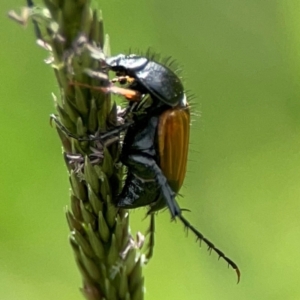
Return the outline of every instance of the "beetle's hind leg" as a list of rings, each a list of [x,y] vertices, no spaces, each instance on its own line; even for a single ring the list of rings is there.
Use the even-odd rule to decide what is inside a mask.
[[[146,246],[147,248],[147,252],[146,250],[145,256],[148,263],[151,258],[152,258],[154,250],[155,242],[155,216],[154,213],[150,214],[150,222],[148,230],[147,228],[146,236],[149,235],[148,240],[148,242]]]
[[[207,246],[208,246],[208,250],[211,251],[213,250],[215,252],[219,255],[219,258],[223,258],[228,264],[229,265],[236,271],[238,279],[238,283],[240,280],[240,271],[237,265],[220,250],[200,232],[194,227],[190,224],[190,222],[186,219],[185,219],[181,214],[177,216],[187,229],[189,229],[196,235],[197,239],[197,240],[204,241]]]

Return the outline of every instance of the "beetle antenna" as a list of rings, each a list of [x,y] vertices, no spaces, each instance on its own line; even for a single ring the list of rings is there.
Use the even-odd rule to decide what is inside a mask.
[[[237,283],[239,283],[241,274],[239,269],[237,265],[220,250],[217,248],[216,248],[214,244],[206,238],[205,238],[203,234],[201,233],[189,223],[190,222],[181,215],[176,216],[179,218],[186,228],[191,230],[196,236],[197,238],[197,240],[204,241],[207,246],[208,246],[208,250],[211,252],[212,250],[216,252],[218,254],[219,258],[223,258],[228,264],[230,266],[236,271],[237,277]]]

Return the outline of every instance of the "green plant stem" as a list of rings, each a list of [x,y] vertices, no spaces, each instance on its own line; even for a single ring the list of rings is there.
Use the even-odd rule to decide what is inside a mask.
[[[129,231],[129,216],[126,210],[119,209],[114,206],[114,199],[121,189],[122,170],[117,163],[120,150],[119,143],[113,143],[106,147],[98,141],[89,141],[81,142],[68,136],[57,126],[57,131],[62,143],[64,157],[69,174],[71,206],[65,210],[70,232],[70,243],[73,250],[76,262],[82,276],[83,286],[81,290],[87,300],[119,299],[127,299],[140,300],[144,298],[144,279],[142,275],[143,258]],[[116,106],[112,104],[111,95],[86,88],[70,85],[71,80],[94,86],[99,86],[99,82],[83,73],[86,68],[94,69],[99,68],[99,61],[92,58],[90,52],[86,49],[79,49],[78,38],[84,37],[87,43],[92,43],[103,49],[105,54],[109,56],[109,46],[108,37],[104,36],[102,15],[100,11],[91,7],[91,1],[85,0],[43,0],[47,9],[34,7],[29,12],[36,27],[36,32],[41,35],[40,42],[50,53],[50,60],[53,67],[60,91],[59,98],[54,97],[57,113],[55,118],[60,122],[74,135],[80,137],[99,134],[107,131],[116,124]]]

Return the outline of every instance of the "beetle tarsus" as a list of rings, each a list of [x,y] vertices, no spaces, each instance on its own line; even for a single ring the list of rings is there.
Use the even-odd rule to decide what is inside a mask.
[[[82,141],[91,141],[91,139],[89,138],[82,138],[75,135],[68,130],[58,119],[54,114],[51,114],[50,117],[50,123],[52,126],[52,121],[54,121],[57,127],[68,136],[77,140],[81,142]]]

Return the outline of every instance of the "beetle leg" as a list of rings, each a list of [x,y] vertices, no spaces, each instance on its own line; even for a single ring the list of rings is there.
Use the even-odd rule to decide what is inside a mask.
[[[152,166],[152,170],[154,171],[156,175],[156,179],[158,183],[161,188],[161,194],[163,198],[165,201],[165,205],[169,208],[171,215],[172,219],[173,219],[182,213],[175,199],[175,194],[169,185],[166,178],[163,174],[161,170],[155,162]],[[150,209],[151,213],[152,209]]]
[[[57,127],[68,136],[77,140],[81,142],[82,141],[91,141],[102,140],[110,138],[114,138],[123,131],[124,131],[130,126],[134,123],[132,122],[127,122],[109,131],[98,137],[86,137],[88,138],[79,137],[70,132],[58,119],[56,115],[52,114],[50,116],[50,123],[51,125],[53,120],[54,121]]]
[[[130,84],[134,82],[135,79],[133,77],[127,76],[118,76],[114,78],[110,81],[113,83],[116,83],[117,82],[121,84],[123,84],[130,83]]]
[[[54,120],[56,126],[63,132],[68,136],[75,139],[79,141],[91,141],[91,138],[82,138],[75,135],[68,130],[58,119],[56,115],[52,114],[50,116],[50,126]]]
[[[150,234],[149,235],[147,246],[147,251],[145,255],[146,257],[147,262],[152,258],[153,254],[154,247],[155,243],[155,216],[153,212],[151,215],[150,213],[150,224],[148,229],[147,230],[146,235]]]
[[[138,163],[143,164],[155,174],[156,181],[161,189],[161,195],[157,202],[150,204],[151,208],[148,212],[152,217],[153,212],[160,210],[163,206],[167,206],[171,213],[172,218],[175,219],[176,217],[184,224],[186,228],[191,230],[196,236],[198,240],[203,241],[206,243],[209,249],[214,251],[222,258],[236,271],[239,283],[240,277],[240,272],[238,266],[219,249],[211,242],[200,232],[187,221],[182,215],[182,211],[177,203],[175,199],[175,193],[173,192],[168,184],[166,179],[157,165],[152,159],[143,156],[139,156],[138,161],[136,159],[132,162],[136,164]],[[152,255],[151,248],[149,254]],[[127,160],[126,165],[129,164]]]
[[[189,223],[189,221],[182,216],[182,212],[180,208],[175,199],[175,193],[171,189],[168,184],[166,179],[157,165],[152,159],[142,156],[132,156],[127,157],[131,160],[123,162],[130,168],[130,163],[134,163],[139,171],[139,167],[145,167],[155,174],[156,181],[160,189],[160,196],[158,200],[150,205],[150,209],[147,214],[154,218],[154,212],[159,210],[165,206],[169,208],[171,215],[173,219],[178,218],[183,223],[186,228],[191,230],[196,236],[199,241],[204,241],[210,250],[216,252],[219,256],[219,258],[223,258],[236,272],[239,283],[240,277],[240,271],[237,265],[229,258],[200,232],[194,227]],[[149,249],[146,255],[147,259],[151,258],[153,254],[154,240],[154,231],[155,227],[153,222],[149,229],[150,236],[149,245]],[[126,203],[124,199],[120,199],[119,205],[128,208],[134,208],[134,203]],[[140,169],[143,174],[146,170]],[[135,187],[129,187],[125,184],[129,189]],[[144,205],[148,203],[143,203]]]
[[[237,265],[220,250],[217,248],[215,246],[212,242],[208,240],[205,236],[189,223],[190,222],[186,219],[185,219],[181,214],[177,216],[187,229],[189,229],[196,235],[197,239],[197,240],[204,241],[207,246],[209,251],[213,250],[214,251],[219,255],[219,258],[223,258],[228,264],[229,265],[236,271],[238,280],[236,281],[239,282],[240,280],[240,271]]]
[[[220,258],[224,259],[228,264],[230,266],[236,271],[237,277],[237,282],[241,281],[240,280],[240,271],[237,265],[229,258],[199,231],[194,227],[191,225],[189,221],[182,216],[182,210],[179,208],[180,212],[174,217],[176,217],[183,223],[186,229],[190,229],[196,236],[198,240],[202,241],[208,246],[208,250],[216,252]],[[149,214],[153,215],[152,211],[156,211],[162,208],[162,203],[158,201],[150,210],[148,213]],[[174,197],[173,201],[177,207],[179,207],[175,199]]]
[[[99,139],[107,139],[109,137],[115,136],[119,134],[124,131],[134,123],[133,121],[129,121],[119,126],[114,128],[114,129],[108,131],[99,137]]]

